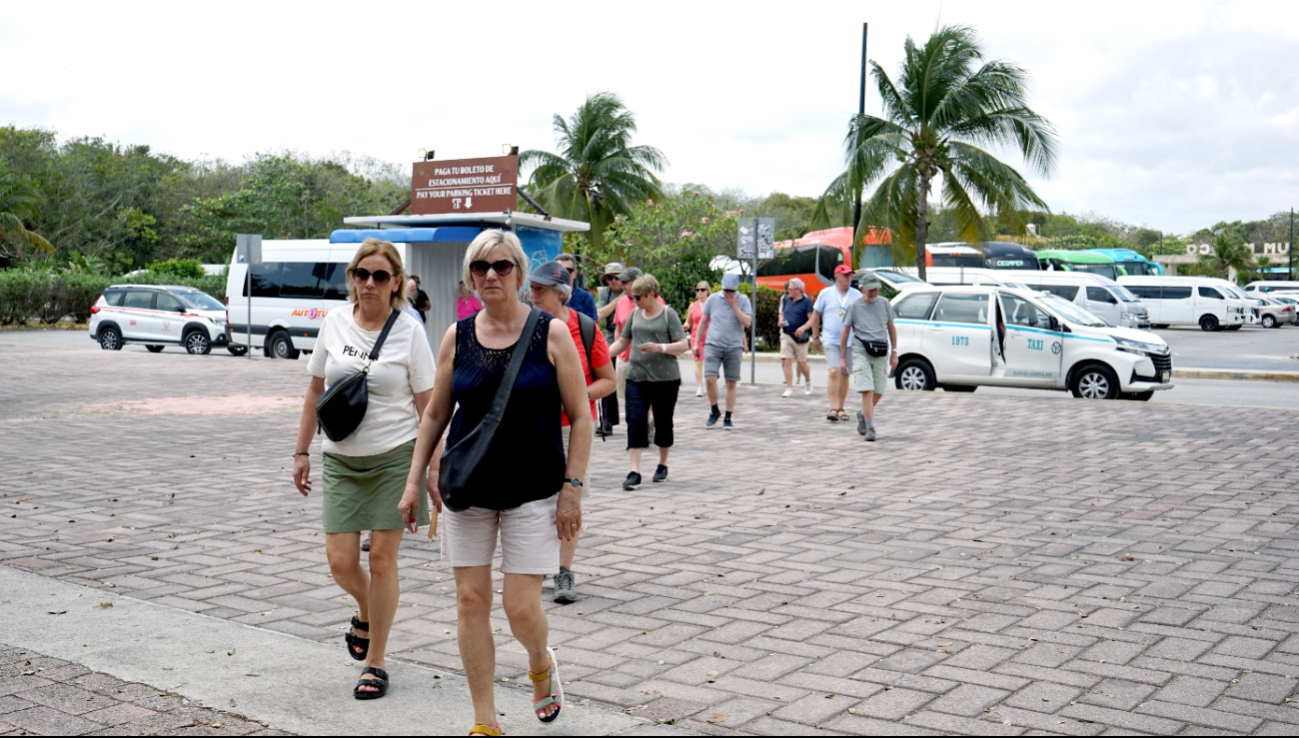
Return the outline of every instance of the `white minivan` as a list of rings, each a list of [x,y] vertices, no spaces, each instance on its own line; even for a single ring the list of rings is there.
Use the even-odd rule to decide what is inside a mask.
[[[1273,292],[1299,292],[1299,282],[1294,281],[1269,280],[1250,282],[1245,288],[1245,292],[1260,292],[1265,294]]]
[[[896,298],[899,364],[894,378],[898,389],[972,391],[980,385],[1066,390],[1081,398],[1150,400],[1155,391],[1172,389],[1172,356],[1165,340],[1146,331],[1112,327],[1063,298],[1033,290],[986,286],[955,286],[911,289]]]
[[[1238,330],[1247,320],[1245,303],[1208,278],[1145,275],[1147,276],[1120,276],[1119,283],[1137,296],[1148,309],[1150,322],[1154,328],[1164,328],[1174,325],[1198,325],[1203,331]]]
[[[997,272],[1004,277],[1026,285],[1033,290],[1048,292],[1070,301],[1084,310],[1116,326],[1146,330],[1151,327],[1147,308],[1138,297],[1118,283],[1102,275],[1080,271],[1074,272],[1056,271],[1028,272],[1016,270]]]
[[[360,244],[354,243],[331,244],[327,239],[311,240],[265,240],[262,245],[262,263],[253,266],[252,283],[252,347],[273,358],[296,359],[301,352],[312,352],[326,313],[347,305],[346,269]],[[247,280],[248,266],[234,257],[230,266],[227,283],[228,337],[231,346],[247,346],[249,329]],[[397,244],[399,252],[405,244]]]
[[[996,270],[979,267],[959,267],[940,266],[926,268],[926,284],[939,286],[962,285],[991,285],[1022,286],[1020,276],[1035,273],[1024,270]],[[893,270],[909,277],[918,280],[918,269],[914,267],[901,267]]]

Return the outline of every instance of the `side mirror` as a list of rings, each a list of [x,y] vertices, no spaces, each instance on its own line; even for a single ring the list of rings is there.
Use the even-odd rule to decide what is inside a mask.
[[[1061,328],[1060,322],[1056,316],[1050,316],[1050,329],[1054,332],[1060,332]]]

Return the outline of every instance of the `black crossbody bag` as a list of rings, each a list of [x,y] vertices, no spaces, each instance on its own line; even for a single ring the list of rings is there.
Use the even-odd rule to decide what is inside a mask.
[[[477,426],[454,445],[447,448],[441,458],[438,484],[443,503],[450,510],[460,512],[471,506],[461,502],[470,485],[475,473],[487,456],[496,430],[501,422],[542,312],[534,307],[518,342],[514,348],[509,365],[487,414]]]
[[[373,363],[378,360],[380,351],[400,313],[393,310],[374,346],[368,354],[365,366],[359,371],[337,382],[325,392],[316,405],[318,432],[322,431],[333,443],[341,442],[353,433],[363,421],[368,407],[368,374]]]
[[[866,353],[872,357],[883,357],[889,355],[889,345],[888,341],[867,341],[858,339]]]

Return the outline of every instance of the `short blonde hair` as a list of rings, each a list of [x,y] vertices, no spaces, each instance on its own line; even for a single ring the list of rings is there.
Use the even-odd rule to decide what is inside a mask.
[[[514,232],[495,229],[489,229],[481,232],[468,246],[463,263],[463,277],[465,284],[475,291],[477,286],[470,266],[474,261],[483,259],[498,247],[503,247],[509,252],[511,260],[515,262],[516,291],[521,291],[525,285],[529,272],[529,265],[527,257],[517,236]]]
[[[633,295],[648,295],[652,294],[658,297],[661,293],[659,283],[655,277],[649,274],[645,274],[635,280],[631,286],[631,291]]]
[[[374,238],[367,238],[363,242],[349,264],[345,275],[349,301],[355,303],[359,301],[353,273],[362,260],[373,255],[378,255],[388,259],[393,270],[393,278],[402,288],[391,294],[390,305],[393,310],[402,310],[408,300],[405,296],[406,280],[402,259],[397,249],[392,243]]]

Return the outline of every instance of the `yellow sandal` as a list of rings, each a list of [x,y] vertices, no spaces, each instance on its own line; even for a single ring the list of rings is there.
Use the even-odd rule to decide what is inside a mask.
[[[469,732],[471,736],[476,733],[486,736],[504,736],[505,734],[498,722],[495,727],[488,726],[480,724],[476,724],[472,726]]]

